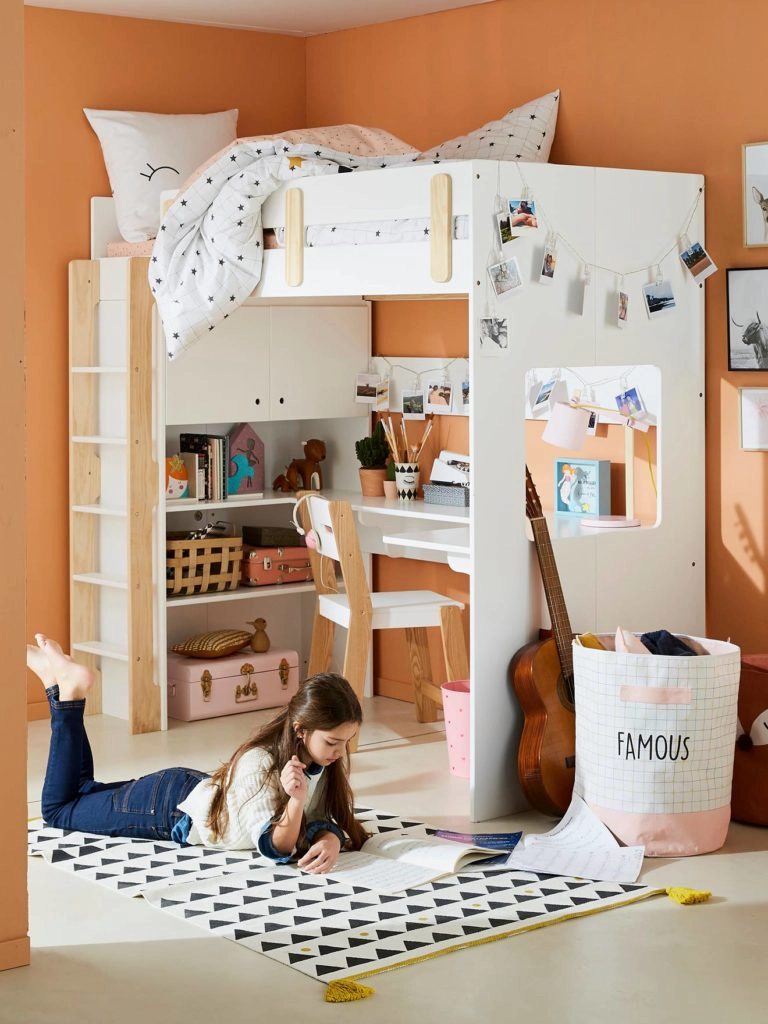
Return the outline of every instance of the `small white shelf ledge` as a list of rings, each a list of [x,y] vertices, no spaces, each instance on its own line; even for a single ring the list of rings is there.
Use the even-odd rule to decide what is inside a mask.
[[[128,440],[124,437],[114,437],[98,435],[91,436],[73,436],[71,439],[72,443],[81,444],[107,445],[118,446],[125,446]]]
[[[285,504],[294,504],[296,498],[282,493],[279,497],[250,497],[244,498],[236,496],[220,501],[214,501],[191,499],[175,499],[166,501],[166,512],[170,513],[229,508],[227,509],[254,507]]]
[[[656,522],[648,519],[641,519],[640,527],[629,527],[621,529],[609,528],[589,527],[582,525],[581,520],[584,516],[574,515],[574,516],[558,514],[551,510],[545,510],[544,513],[550,536],[552,540],[601,536],[606,535],[619,535],[656,529]],[[533,542],[533,536],[529,521],[526,518],[526,530],[529,541]]]
[[[127,373],[127,368],[123,366],[80,366],[71,368],[72,374],[123,374]]]
[[[313,582],[304,582],[269,586],[253,587],[240,587],[235,590],[185,596],[167,596],[166,605],[168,609],[177,607],[225,601],[267,598],[308,593],[316,590]]]
[[[73,574],[72,579],[77,582],[98,586],[117,589],[127,590],[127,577],[112,576],[101,573],[79,573]]]
[[[89,640],[72,644],[72,649],[85,653],[96,655],[100,657],[119,661],[128,662],[129,658],[128,649],[94,640]]]
[[[382,542],[387,546],[387,552],[390,557],[407,557],[409,552],[422,551],[441,552],[446,555],[449,566],[455,571],[468,574],[470,570],[470,552],[469,531],[467,527],[460,528],[449,527],[445,528],[422,530],[415,532],[405,532],[382,536]]]
[[[99,504],[91,504],[89,505],[76,505],[71,508],[73,512],[92,515],[123,517],[127,516],[127,509],[116,506],[112,507]]]

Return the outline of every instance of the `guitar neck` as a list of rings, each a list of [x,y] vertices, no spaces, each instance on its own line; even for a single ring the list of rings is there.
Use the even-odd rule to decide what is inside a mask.
[[[572,684],[573,676],[572,631],[546,521],[543,516],[530,519],[551,622],[563,676],[568,685]]]

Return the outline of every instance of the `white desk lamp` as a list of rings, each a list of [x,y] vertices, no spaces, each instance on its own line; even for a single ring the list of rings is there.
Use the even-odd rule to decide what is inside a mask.
[[[549,419],[542,435],[542,440],[553,446],[577,452],[582,449],[586,439],[590,416],[588,410],[600,408],[586,404],[569,404],[558,402],[552,406]],[[626,514],[622,516],[589,516],[580,520],[582,526],[597,528],[619,528],[640,526],[640,520],[634,517],[634,433],[631,426],[625,426],[625,494]]]

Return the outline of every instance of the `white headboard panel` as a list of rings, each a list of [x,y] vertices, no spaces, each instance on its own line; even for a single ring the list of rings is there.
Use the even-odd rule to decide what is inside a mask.
[[[116,222],[114,198],[110,197],[92,197],[90,203],[90,259],[106,258],[108,243],[120,240],[121,236]]]

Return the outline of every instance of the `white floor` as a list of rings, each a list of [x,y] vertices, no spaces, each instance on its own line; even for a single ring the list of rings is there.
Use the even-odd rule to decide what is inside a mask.
[[[129,900],[31,859],[29,867],[32,966],[0,974],[0,1024],[125,1024],[167,1024],[222,1021],[226,1024],[328,1020],[341,1014],[371,1024],[390,1022],[533,1020],[540,1024],[592,1024],[619,1020],[626,1024],[706,1024],[728,1020],[746,1024],[768,1020],[765,968],[768,939],[768,830],[733,825],[725,848],[716,854],[684,860],[647,861],[641,879],[653,885],[678,884],[713,890],[709,904],[681,908],[664,897],[452,954],[374,977],[375,997],[339,1008],[323,1002],[324,986],[229,941],[210,938],[135,899]],[[449,775],[441,727],[416,724],[411,706],[380,697],[367,702],[362,746],[353,760],[353,785],[360,804],[409,814],[443,827],[470,827],[465,815],[467,782]],[[104,779],[127,778],[175,763],[211,770],[227,756],[266,712],[190,724],[174,723],[168,733],[129,737],[122,722],[105,716],[88,719],[98,774]],[[30,724],[29,788],[30,816],[36,815],[47,750],[48,723]],[[482,828],[546,830],[552,822],[532,814],[485,824]]]

